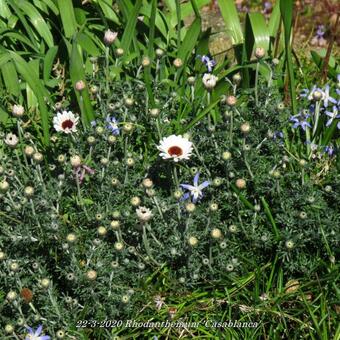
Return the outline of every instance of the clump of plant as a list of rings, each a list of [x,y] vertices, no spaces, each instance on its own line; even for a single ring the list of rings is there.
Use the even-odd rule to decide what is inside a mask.
[[[30,120],[31,114],[25,107],[16,103],[12,107],[13,125],[1,133],[0,196],[1,231],[0,244],[1,285],[4,295],[0,310],[5,333],[12,335],[23,334],[26,326],[44,324],[44,330],[54,338],[79,336],[76,320],[133,317],[146,301],[141,299],[147,286],[154,283],[154,295],[165,286],[170,292],[185,292],[210,284],[230,285],[247,274],[274,262],[280,266],[287,276],[310,275],[319,270],[321,262],[334,263],[334,253],[339,241],[336,230],[339,213],[339,179],[336,171],[339,117],[337,113],[339,100],[337,84],[309,92],[306,97],[311,102],[299,101],[301,114],[292,117],[287,107],[281,103],[281,95],[270,79],[266,81],[256,73],[255,89],[245,91],[239,87],[242,76],[236,72],[226,80],[223,97],[214,93],[221,77],[213,59],[200,56],[202,64],[195,70],[162,50],[155,50],[156,59],[145,57],[127,64],[123,51],[116,50],[114,76],[105,60],[93,60],[93,75],[74,83],[79,102],[83,103],[83,95],[88,89],[94,110],[92,120],[73,111],[69,99],[65,98],[49,109],[53,113],[50,146],[46,148],[36,135]],[[275,77],[276,63],[268,58],[264,61]],[[260,48],[254,52],[260,65],[264,56]],[[156,304],[155,310],[163,308]]]

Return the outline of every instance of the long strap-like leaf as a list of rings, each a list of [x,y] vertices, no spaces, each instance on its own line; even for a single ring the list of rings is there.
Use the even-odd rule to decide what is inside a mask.
[[[285,41],[286,63],[288,71],[289,81],[289,87],[290,91],[291,101],[292,110],[295,116],[297,113],[297,103],[295,85],[295,79],[293,67],[292,49],[290,40],[291,40],[292,25],[293,19],[293,0],[280,0],[280,7],[284,28],[284,35]]]

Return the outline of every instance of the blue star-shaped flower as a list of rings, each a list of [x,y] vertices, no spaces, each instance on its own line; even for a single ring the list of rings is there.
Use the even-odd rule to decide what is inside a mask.
[[[189,191],[190,192],[186,192],[182,197],[181,200],[185,200],[192,196],[192,202],[195,203],[200,199],[203,197],[203,189],[207,187],[210,183],[209,181],[205,181],[199,185],[198,183],[199,177],[199,173],[197,173],[194,178],[193,185],[187,184],[180,184],[181,187]]]

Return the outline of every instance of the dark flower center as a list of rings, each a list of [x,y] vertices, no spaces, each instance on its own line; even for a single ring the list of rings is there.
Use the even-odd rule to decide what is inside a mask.
[[[64,121],[63,121],[61,125],[63,129],[68,129],[66,128],[70,129],[72,128],[74,124],[72,120],[68,119]]]
[[[177,146],[173,146],[169,148],[168,151],[169,155],[172,156],[181,156],[183,154],[183,150],[179,147]]]

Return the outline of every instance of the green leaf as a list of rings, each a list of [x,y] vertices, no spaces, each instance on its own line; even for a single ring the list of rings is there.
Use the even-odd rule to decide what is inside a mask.
[[[240,21],[237,10],[235,6],[234,0],[218,0],[218,4],[220,8],[222,16],[224,20],[226,28],[227,33],[232,39],[233,46],[234,45],[238,45],[243,43],[243,34]]]
[[[77,43],[77,39],[75,38],[72,45],[70,60],[70,73],[72,84],[74,85],[81,80],[86,83],[85,77],[85,73],[82,54],[80,45]],[[81,112],[82,122],[84,126],[89,126],[90,122],[94,120],[94,116],[93,109],[90,98],[87,86],[79,94],[79,91],[75,91],[75,92],[80,109]]]
[[[280,10],[280,3],[278,0],[275,4],[268,23],[268,32],[270,36],[270,37],[275,38],[277,35],[280,24],[281,15]]]
[[[53,65],[56,55],[58,51],[58,46],[53,46],[48,50],[44,59],[43,78],[46,83],[50,78],[51,73]]]
[[[254,47],[256,48],[260,47],[265,49],[267,51],[269,50],[269,46],[270,40],[268,29],[265,20],[264,16],[260,13],[248,13],[247,16],[247,21],[251,28],[252,34],[254,41]]]
[[[200,18],[196,18],[188,30],[182,43],[178,51],[178,57],[182,59],[185,62],[188,57],[192,52],[198,40],[201,30],[201,20]]]
[[[5,111],[0,107],[0,123],[6,124],[7,121],[9,117],[8,113]]]
[[[33,50],[38,53],[39,53],[39,48],[34,44],[32,44],[31,40],[26,37],[25,35],[18,33],[10,31],[8,32],[4,32],[0,35],[2,35],[2,37],[7,37],[14,40],[17,40],[26,45]]]
[[[183,133],[187,131],[204,118],[220,101],[220,99],[219,99],[217,100],[216,100],[207,107],[194,118],[188,125],[183,128],[182,127],[181,133]]]
[[[118,25],[120,25],[121,24],[119,19],[112,7],[112,1],[108,0],[98,0],[97,2],[102,10],[105,17],[105,18],[110,20]]]
[[[181,7],[182,17],[185,18],[192,14],[194,12],[196,17],[200,17],[199,9],[202,7],[211,3],[211,0],[190,0],[190,2],[182,4]]]
[[[121,46],[125,49],[123,50],[128,51],[133,38],[135,37],[136,33],[136,26],[138,14],[142,4],[142,0],[137,0],[135,5],[131,13],[129,13],[129,19],[128,21],[121,40]]]
[[[45,87],[43,86],[41,81],[36,75],[36,71],[20,56],[16,52],[9,51],[9,53],[14,62],[18,72],[30,87],[34,93],[37,98],[39,105],[39,110],[42,124],[43,134],[43,140],[42,140],[45,145],[49,145],[49,115],[45,100],[45,98],[49,98],[49,94]]]
[[[31,27],[28,23],[24,15],[24,14],[17,5],[17,4],[13,2],[9,2],[9,4],[13,9],[17,17],[19,18],[20,22],[26,31],[26,33],[32,44],[35,45],[37,50],[39,50],[39,47],[40,45],[36,38],[35,34]],[[17,23],[17,20],[14,21],[13,26],[11,25],[10,27],[14,28],[14,27]],[[10,18],[14,18],[14,14],[13,16]]]
[[[72,2],[72,0],[57,0],[60,14],[66,38],[68,38],[72,37],[77,30],[77,24],[75,16],[74,9]]]
[[[4,18],[5,19],[9,19],[12,14],[6,2],[6,0],[0,0],[0,17]]]
[[[285,51],[286,50],[285,58],[288,71],[289,81],[289,86],[291,99],[291,103],[293,114],[296,115],[297,113],[297,102],[295,84],[295,79],[293,67],[292,52],[292,48],[290,43],[291,33],[293,21],[293,0],[280,0],[280,9],[282,17],[284,28]]]
[[[7,91],[11,94],[15,96],[18,96],[20,92],[20,88],[18,78],[17,72],[14,64],[11,60],[5,64],[1,66],[1,69],[2,75]]]
[[[326,56],[327,51],[326,49],[322,49],[319,51],[311,51],[311,55],[314,62],[319,68],[321,70],[323,66],[325,56]],[[332,56],[330,56],[329,60],[328,75],[336,79],[337,75],[340,72],[339,67],[337,70],[336,65],[336,61],[334,57]]]
[[[83,33],[79,33],[77,37],[77,40],[78,42],[84,50],[92,56],[98,56],[102,53],[101,52],[97,47],[94,42],[87,34]]]
[[[156,14],[157,2],[156,0],[152,0],[152,4],[151,11],[149,26],[149,32],[148,51],[148,55],[150,58],[154,56],[154,42],[155,28]]]
[[[45,20],[43,18],[37,9],[31,4],[27,1],[20,0],[19,4],[20,8],[25,14],[29,19],[34,27],[40,35],[44,40],[48,46],[48,47],[52,47],[54,45],[53,38],[51,31]]]

